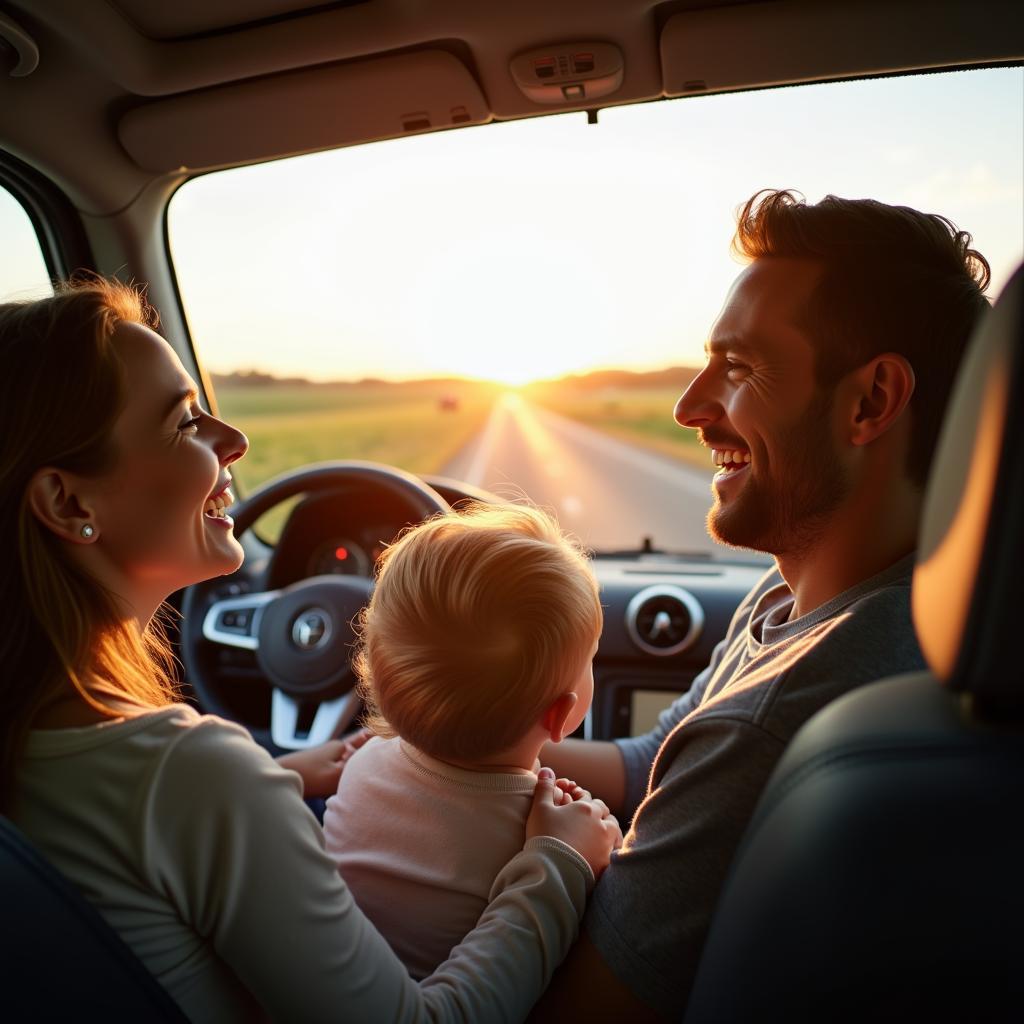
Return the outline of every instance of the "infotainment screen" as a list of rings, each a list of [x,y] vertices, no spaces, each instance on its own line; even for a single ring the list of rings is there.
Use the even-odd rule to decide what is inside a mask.
[[[679,692],[660,690],[633,689],[630,694],[630,735],[635,736],[643,734],[653,729],[657,722],[658,715],[682,694]]]

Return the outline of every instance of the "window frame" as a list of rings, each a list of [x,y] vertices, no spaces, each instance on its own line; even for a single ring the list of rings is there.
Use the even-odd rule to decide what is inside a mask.
[[[33,228],[49,277],[54,280],[67,279],[73,271],[83,269],[94,270],[96,265],[78,212],[64,193],[52,182],[34,168],[5,151],[0,151],[0,184],[25,211]]]

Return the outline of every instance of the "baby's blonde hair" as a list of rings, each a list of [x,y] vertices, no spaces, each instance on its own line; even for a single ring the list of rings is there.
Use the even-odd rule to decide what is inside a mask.
[[[478,506],[440,516],[410,530],[382,554],[375,592],[361,619],[361,642],[355,660],[360,694],[368,706],[367,725],[380,736],[399,736],[429,755],[445,760],[473,760],[505,751],[523,738],[554,699],[569,689],[590,658],[603,624],[598,585],[585,553],[548,514],[526,505]]]

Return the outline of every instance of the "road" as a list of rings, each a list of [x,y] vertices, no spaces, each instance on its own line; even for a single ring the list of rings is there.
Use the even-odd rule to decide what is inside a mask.
[[[525,496],[537,504],[554,510],[563,526],[595,550],[639,548],[645,536],[656,546],[672,551],[713,552],[720,558],[732,553],[707,537],[704,521],[711,500],[710,475],[619,440],[534,405],[511,393],[497,401],[483,431],[441,471],[445,474],[512,499]]]

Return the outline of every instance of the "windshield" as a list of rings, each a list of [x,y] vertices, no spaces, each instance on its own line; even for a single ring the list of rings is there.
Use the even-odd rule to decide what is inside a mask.
[[[675,100],[602,110],[595,126],[579,112],[410,137],[205,175],[185,183],[171,202],[168,225],[173,259],[196,350],[212,379],[220,412],[248,434],[252,450],[236,471],[245,490],[285,470],[323,459],[371,459],[426,475],[439,474],[554,509],[563,525],[597,550],[639,548],[647,537],[658,548],[746,558],[715,545],[705,534],[711,472],[709,456],[671,417],[674,403],[703,360],[703,344],[739,266],[729,254],[735,211],[751,194],[765,187],[797,189],[813,203],[826,194],[877,199],[945,215],[968,232],[992,264],[994,297],[1024,255],[1023,71],[1012,68],[879,79]]]

